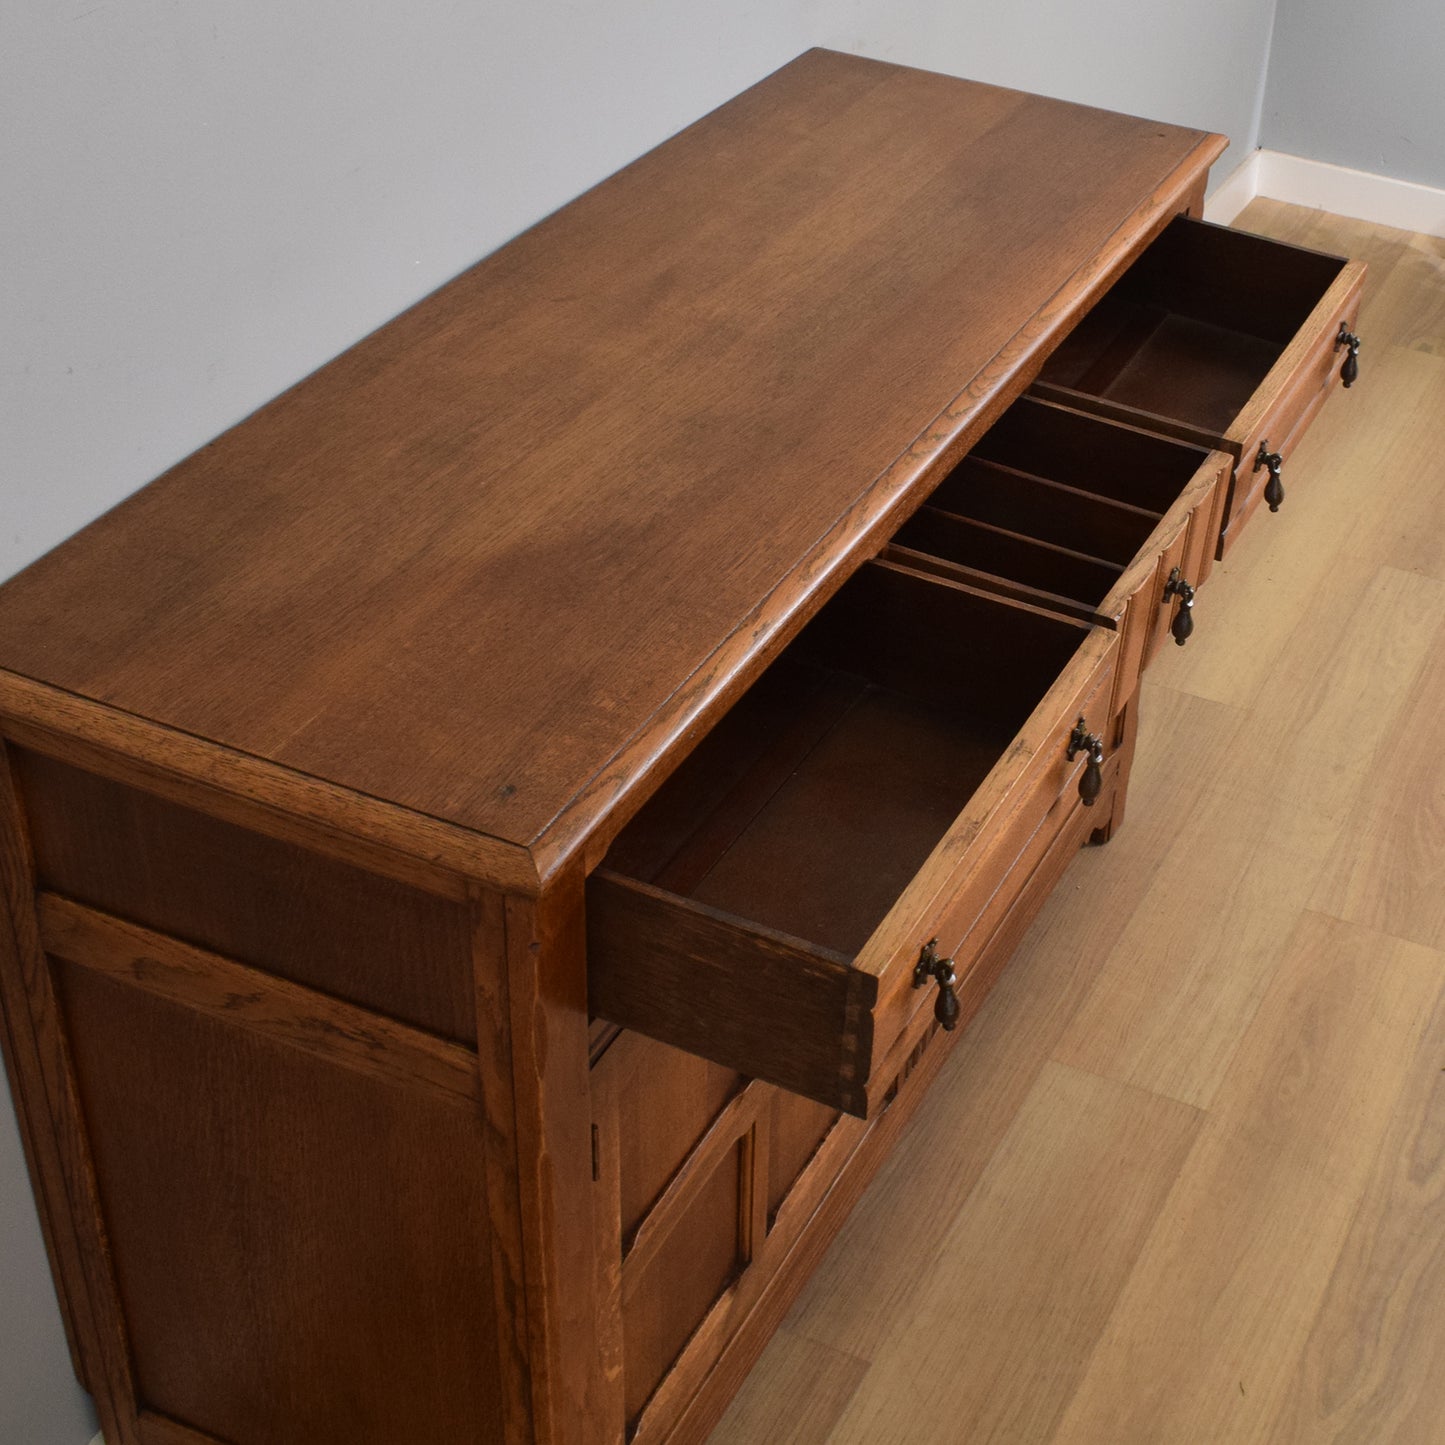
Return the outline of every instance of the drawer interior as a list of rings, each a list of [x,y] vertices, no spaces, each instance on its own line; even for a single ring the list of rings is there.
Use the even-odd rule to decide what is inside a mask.
[[[720,723],[615,840],[603,869],[843,957],[858,952],[1001,756],[1088,633],[1084,627],[999,598],[879,562],[863,567]]]
[[[930,506],[1057,546],[1066,546],[1117,565],[1128,562],[1146,541],[1163,512],[1144,508],[971,454],[932,493]]]
[[[1158,418],[1174,419],[1207,434],[1222,437],[1346,265],[1345,261],[1202,222],[1177,217],[1050,357],[1038,378],[1047,387],[1098,397]]]
[[[965,576],[1089,621],[1197,473],[1206,456],[1205,450],[1037,398],[1023,397],[1010,408],[895,536],[900,558],[922,555],[949,564],[949,575]]]

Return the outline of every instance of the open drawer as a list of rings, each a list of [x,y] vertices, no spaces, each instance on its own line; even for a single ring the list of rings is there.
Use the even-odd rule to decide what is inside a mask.
[[[879,1109],[890,1078],[878,1067],[915,1012],[943,998],[941,984],[915,985],[915,970],[931,941],[939,958],[952,955],[959,982],[1038,862],[1042,831],[1062,831],[1077,814],[1090,750],[1071,747],[1076,723],[1103,737],[1109,728],[1117,638],[1113,633],[887,562],[866,563],[620,834],[587,889],[590,1000],[593,1014],[862,1117]]]
[[[1276,511],[1283,497],[1281,465],[1336,381],[1353,375],[1354,326],[1365,266],[1191,219],[1176,218],[1049,358],[1035,383],[1034,393],[1232,455],[1235,465],[1218,556],[1263,499]]]
[[[1182,643],[1193,626],[1192,596],[1211,572],[1231,467],[1229,456],[1027,396],[1012,405],[897,534],[888,555],[905,564],[984,587],[1121,632],[1113,712],[1131,697],[1143,667],[1171,630]]]

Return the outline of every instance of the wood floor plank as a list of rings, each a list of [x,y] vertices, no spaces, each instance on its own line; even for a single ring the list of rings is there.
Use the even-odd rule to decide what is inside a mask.
[[[1445,449],[1442,445],[1442,420],[1445,416],[1445,348],[1438,354],[1416,349],[1392,348],[1381,358],[1380,379],[1395,401],[1387,417],[1379,414],[1374,403],[1365,411],[1370,424],[1364,432],[1338,440],[1334,447],[1335,471],[1330,480],[1337,488],[1352,486],[1357,520],[1340,551],[1346,556],[1445,579]],[[1347,497],[1339,496],[1327,504],[1347,511]]]
[[[1267,989],[1310,891],[1323,854],[1297,816],[1278,810],[1267,797],[1232,792],[1211,798],[1182,834],[1056,1049],[1055,1060],[1202,1107],[1209,1105]]]
[[[1409,251],[1403,256],[1390,276],[1392,301],[1397,310],[1391,337],[1396,345],[1406,346],[1438,356],[1445,356],[1445,237],[1417,234],[1411,238]]]
[[[1445,1418],[1445,1194],[1445,1005],[1436,1007],[1414,1061],[1410,1080],[1380,1150],[1366,1193],[1329,1281],[1324,1301],[1268,1438],[1275,1445],[1439,1445]]]
[[[836,1423],[869,1368],[866,1362],[802,1336],[785,1327],[776,1332],[764,1354],[709,1440],[709,1445],[757,1445],[764,1440],[771,1445],[820,1445],[831,1438]]]
[[[1331,469],[1315,467],[1302,446],[1292,457],[1288,488],[1303,465],[1309,468],[1307,486],[1294,485],[1287,498],[1290,511],[1286,526],[1266,511],[1238,541],[1227,559],[1218,565],[1196,605],[1196,630],[1186,649],[1165,648],[1152,668],[1155,681],[1233,706],[1250,708],[1287,648],[1300,616],[1287,598],[1314,597],[1315,610],[1335,619],[1333,626],[1343,626],[1370,578],[1366,569],[1342,576],[1336,560],[1349,538],[1349,526],[1330,498],[1315,495],[1328,485]],[[1316,425],[1323,425],[1328,407]]]
[[[1442,577],[1441,530],[1438,524],[1439,468],[1438,419],[1445,409],[1445,382],[1440,358],[1387,346],[1374,352],[1372,380],[1326,406],[1287,465],[1285,507],[1277,517],[1261,511],[1201,594],[1195,635],[1185,649],[1166,648],[1152,669],[1159,682],[1237,706],[1251,707],[1285,658],[1297,655],[1297,633],[1320,650],[1344,629],[1379,567],[1385,564]]]
[[[839,1445],[921,1445],[1046,1439],[1085,1366],[1093,1344],[1196,1135],[1198,1111],[1052,1064],[1043,1073],[965,1207],[930,1252],[930,1268],[913,1296],[909,1313],[878,1354],[829,1438]],[[956,1366],[940,1368],[940,1341]]]
[[[1436,637],[1445,619],[1445,581],[1390,566],[1378,569],[1343,629],[1322,634],[1306,614],[1286,658],[1282,658],[1257,699],[1248,732],[1250,745],[1241,755],[1229,782],[1242,791],[1264,795],[1297,812],[1319,829],[1341,824],[1372,771],[1375,752],[1408,701],[1435,648]]]
[[[1190,818],[1220,777],[1226,775],[1242,745],[1249,720],[1246,711],[1156,683],[1147,675],[1142,684],[1137,754],[1131,774],[1126,824],[1104,847],[1085,851],[1089,875],[1072,868],[1061,887],[1086,895],[1058,923],[1068,931],[1087,927],[1096,914],[1135,907],[1182,829],[1182,820]],[[1102,887],[1107,893],[1102,899],[1088,897]],[[1093,864],[1098,864],[1100,878],[1093,877]]]
[[[1382,275],[1361,310],[1361,357],[1385,344],[1445,357],[1445,238],[1397,232],[1405,238],[1405,245]]]
[[[1080,1010],[1061,1038],[1055,1056],[1058,1060],[1201,1106],[1209,1105],[1278,963],[1282,949],[1371,770],[1374,751],[1431,655],[1445,619],[1445,587],[1431,579],[1382,568],[1326,662],[1299,644],[1265,686],[1247,730],[1248,745],[1230,769],[1219,774],[1201,808],[1190,815]]]
[[[1441,720],[1445,715],[1445,629],[1438,629],[1429,665],[1421,675],[1407,703],[1373,755],[1370,789],[1361,795],[1330,852],[1315,889],[1312,906],[1325,913],[1439,949],[1445,949],[1445,769],[1441,760]]]
[[[1445,984],[1438,953],[1307,913],[1217,1099],[1051,1445],[1157,1445],[1161,1442],[1265,1443],[1291,1382],[1290,1370],[1313,1321],[1391,1117],[1413,1073],[1424,1031]]]

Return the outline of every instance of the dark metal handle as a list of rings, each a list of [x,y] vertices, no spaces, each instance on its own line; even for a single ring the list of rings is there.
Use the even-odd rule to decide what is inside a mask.
[[[1092,806],[1102,790],[1102,766],[1104,759],[1102,739],[1087,731],[1085,718],[1081,715],[1072,730],[1066,756],[1071,763],[1080,751],[1088,753],[1088,761],[1080,777],[1078,787],[1081,800],[1084,806]]]
[[[1341,367],[1342,384],[1347,390],[1357,380],[1359,371],[1358,360],[1358,353],[1361,342],[1359,337],[1348,330],[1348,324],[1342,321],[1335,343],[1336,351],[1342,346],[1349,348]]]
[[[1194,622],[1192,610],[1195,598],[1195,588],[1183,577],[1179,567],[1174,567],[1163,590],[1163,599],[1166,604],[1172,596],[1180,597],[1180,603],[1169,629],[1177,645],[1183,646],[1192,634],[1194,627]]]
[[[934,1016],[943,1029],[950,1031],[956,1028],[960,1015],[960,1006],[955,992],[956,976],[953,960],[949,958],[939,958],[937,952],[937,939],[933,938],[923,946],[913,975],[913,988],[923,987],[929,980],[936,980],[939,987],[934,1006]]]
[[[1278,452],[1269,452],[1267,441],[1261,441],[1252,469],[1257,472],[1262,465],[1268,469],[1269,475],[1263,494],[1271,512],[1278,512],[1285,495],[1281,477],[1282,457]]]

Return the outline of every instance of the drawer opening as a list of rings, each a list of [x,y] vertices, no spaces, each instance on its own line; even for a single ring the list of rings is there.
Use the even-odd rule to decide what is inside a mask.
[[[899,529],[889,555],[918,569],[974,582],[1078,619],[1113,626],[1120,579],[1137,571],[1139,558],[1157,549],[1169,526],[1161,519],[1178,517],[1210,456],[1204,449],[1034,397],[1023,397],[1010,407],[918,512]]]
[[[1008,737],[860,677],[791,664],[776,677],[789,691],[778,731],[734,740],[754,758],[729,757],[724,765],[739,774],[736,786],[692,817],[678,851],[645,881],[842,956],[858,951],[999,756]]]
[[[1110,401],[1147,417],[1180,422],[1206,437],[1224,435],[1345,267],[1345,261],[1204,223],[1177,217],[1043,365],[1038,381],[1043,393],[1064,400],[1071,393]]]
[[[885,555],[913,568],[1004,591],[1008,595],[1089,621],[1124,569],[1121,565],[925,505],[900,531]]]
[[[842,956],[858,951],[999,758],[1083,637],[1079,630],[981,595],[872,564],[850,583],[747,694],[614,842],[604,867]]]
[[[870,1013],[879,980],[850,966],[1090,634],[1084,625],[885,563],[863,567],[716,727],[619,835],[587,887],[593,1012],[855,1113],[872,1047]],[[862,1055],[864,1076],[839,1083]],[[780,1048],[771,1033],[779,1028],[793,1039]]]
[[[1160,516],[1168,512],[1205,459],[1206,450],[1049,401],[1027,396],[1016,401],[975,445],[971,456],[1042,477],[1063,485]]]
[[[983,523],[1118,567],[1126,566],[1153,533],[1162,514],[1029,474],[994,462],[969,456],[944,480],[931,496],[928,504],[940,511],[978,523]],[[899,538],[906,546],[905,529],[900,529]]]

